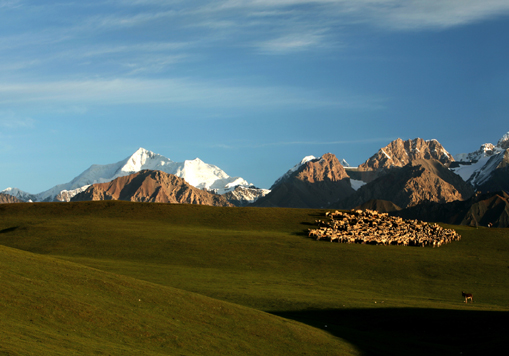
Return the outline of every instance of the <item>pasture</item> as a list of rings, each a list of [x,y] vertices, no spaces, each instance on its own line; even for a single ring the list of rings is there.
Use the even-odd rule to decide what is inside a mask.
[[[509,290],[509,231],[505,229],[478,229],[460,226],[444,226],[456,229],[463,239],[435,249],[428,247],[357,245],[315,241],[307,237],[307,228],[313,228],[315,219],[323,219],[324,210],[268,208],[234,208],[104,201],[100,202],[66,203],[7,204],[0,205],[0,244],[4,246],[1,289],[13,291],[2,296],[3,307],[13,320],[23,319],[25,311],[41,322],[36,330],[26,319],[11,334],[11,342],[0,339],[0,351],[8,350],[6,354],[29,354],[14,341],[24,340],[40,347],[59,345],[62,355],[70,345],[86,345],[85,340],[93,340],[94,350],[110,350],[106,354],[134,353],[141,348],[157,354],[326,354],[330,355],[355,354],[367,355],[472,354],[496,352],[502,346],[508,332]],[[122,295],[154,301],[146,311],[138,312]],[[66,317],[80,331],[78,336],[61,336]],[[122,326],[127,323],[127,330],[143,325],[150,329],[152,338],[124,330]],[[474,303],[465,305],[461,291],[474,294]],[[99,288],[101,279],[114,286],[109,292]],[[227,307],[230,312],[222,315],[212,308]],[[59,305],[60,318],[47,311]],[[21,307],[16,303],[19,293],[26,297]],[[56,296],[45,304],[42,294]],[[171,320],[189,319],[183,326]],[[75,347],[74,354],[91,354]],[[79,313],[81,306],[87,311],[88,319]],[[89,323],[103,315],[104,322]],[[1,324],[4,331],[8,328],[8,319]],[[170,335],[177,335],[178,343]]]

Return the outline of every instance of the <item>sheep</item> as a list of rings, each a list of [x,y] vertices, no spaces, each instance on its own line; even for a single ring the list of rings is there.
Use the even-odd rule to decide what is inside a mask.
[[[353,210],[350,212],[340,212],[336,210],[335,212],[326,212],[324,216],[329,217],[330,221],[315,220],[320,230],[315,230],[309,229],[308,236],[319,240],[325,240],[333,242],[373,244],[391,245],[418,246],[424,247],[430,245],[434,247],[439,247],[443,244],[462,239],[454,230],[445,229],[438,225],[415,220],[410,220],[406,221],[398,217],[391,217],[386,213],[381,214],[375,211],[368,210],[364,211],[358,210]]]

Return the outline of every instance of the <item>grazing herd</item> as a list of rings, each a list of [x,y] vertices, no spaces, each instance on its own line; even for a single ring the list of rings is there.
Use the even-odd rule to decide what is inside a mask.
[[[387,213],[381,213],[371,210],[353,210],[346,212],[338,211],[332,212],[328,212],[324,215],[330,219],[327,221],[317,220],[318,229],[309,229],[308,236],[317,240],[320,240],[343,243],[352,243],[390,245],[419,246],[423,247],[427,246],[438,247],[446,243],[461,239],[461,236],[451,229],[446,229],[436,224],[432,224],[416,220],[403,220],[402,218],[389,216]]]

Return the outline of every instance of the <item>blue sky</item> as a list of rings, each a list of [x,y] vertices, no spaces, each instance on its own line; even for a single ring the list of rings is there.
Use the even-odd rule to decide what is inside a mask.
[[[495,143],[509,128],[509,1],[503,0],[219,0],[211,1],[147,0],[53,1],[0,0],[0,190],[13,186],[35,194],[61,183],[66,183],[93,164],[117,163],[142,147],[179,162],[197,157],[226,171],[231,176],[239,176],[265,189],[304,156],[331,153],[357,166],[395,138],[438,139],[451,154],[474,151],[485,142]]]

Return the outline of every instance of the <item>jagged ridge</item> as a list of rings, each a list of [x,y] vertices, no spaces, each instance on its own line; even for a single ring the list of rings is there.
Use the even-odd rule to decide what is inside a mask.
[[[148,170],[144,170],[137,173],[117,178],[110,182],[93,184],[84,191],[72,198],[71,201],[112,200],[122,200],[140,202],[175,203],[184,204],[194,204],[218,206],[233,206],[223,197],[194,187],[189,184],[183,179],[161,171]]]

